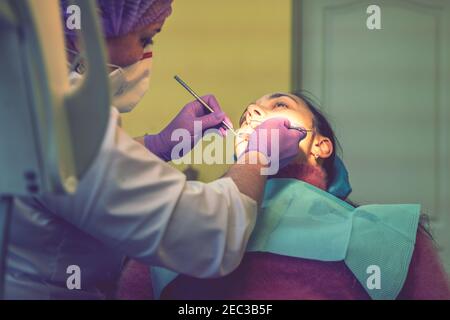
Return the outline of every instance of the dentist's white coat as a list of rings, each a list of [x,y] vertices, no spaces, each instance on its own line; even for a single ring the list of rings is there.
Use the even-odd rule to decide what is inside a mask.
[[[231,178],[223,178],[208,184],[187,181],[182,173],[162,161],[131,138],[118,125],[118,112],[113,109],[109,126],[99,155],[81,182],[75,195],[67,196],[48,195],[37,198],[14,199],[13,210],[7,259],[6,299],[75,299],[103,298],[118,277],[125,256],[130,256],[150,265],[164,266],[178,272],[200,277],[213,277],[231,272],[240,262],[256,218],[256,202],[240,193]],[[80,266],[81,274],[81,290],[68,290],[66,284],[68,277],[67,268],[72,265]]]

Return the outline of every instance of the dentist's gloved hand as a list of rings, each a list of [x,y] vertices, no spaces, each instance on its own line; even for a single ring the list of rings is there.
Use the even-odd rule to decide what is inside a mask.
[[[220,135],[226,136],[226,127],[222,124],[222,120],[226,122],[232,127],[231,121],[221,109],[219,104],[213,95],[206,95],[201,98],[215,111],[212,113],[208,110],[198,101],[194,101],[187,104],[169,124],[169,125],[158,134],[154,135],[147,135],[144,139],[146,148],[162,159],[166,161],[172,160],[171,154],[174,146],[178,144],[181,140],[171,141],[172,132],[178,129],[184,129],[189,132],[191,140],[191,150],[199,140],[200,141],[205,131],[213,128],[217,129]],[[198,128],[201,130],[194,130],[194,121],[198,122]],[[184,156],[184,154],[176,156]]]
[[[279,169],[285,166],[297,156],[299,152],[299,144],[306,136],[306,132],[294,129],[290,129],[290,121],[285,118],[277,117],[275,118],[270,118],[259,125],[251,134],[248,141],[248,146],[246,150],[243,154],[250,151],[257,151],[265,155],[267,159],[274,159],[275,155],[272,148],[277,143],[279,153],[278,157],[279,165]],[[278,132],[278,141],[271,140],[276,137],[270,134],[277,130]]]

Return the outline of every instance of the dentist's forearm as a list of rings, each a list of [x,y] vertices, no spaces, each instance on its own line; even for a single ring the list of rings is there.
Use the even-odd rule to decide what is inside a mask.
[[[261,174],[261,170],[266,166],[267,160],[264,155],[256,151],[250,152],[240,158],[236,164],[231,167],[224,177],[229,177],[233,179],[240,192],[248,196],[253,199],[254,199],[259,205],[262,199],[267,176]],[[248,160],[251,156],[256,157],[257,161],[256,164],[250,164]]]
[[[263,194],[267,176],[261,174],[261,169],[266,168],[265,161],[267,160],[264,155],[255,151],[248,153],[244,156],[234,165],[233,165],[225,175],[225,177],[229,177],[233,179],[240,192],[248,196],[260,204]],[[256,164],[249,164],[248,158],[253,155],[256,156],[257,162]],[[136,141],[145,146],[144,136],[142,137],[135,138]]]

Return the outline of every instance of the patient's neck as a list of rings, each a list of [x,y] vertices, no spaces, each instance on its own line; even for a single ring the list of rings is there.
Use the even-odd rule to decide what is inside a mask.
[[[281,169],[277,175],[273,176],[273,178],[292,178],[296,179],[301,180],[323,190],[327,190],[326,179],[326,174],[323,168],[319,166],[315,166],[308,164],[298,164],[294,163],[296,164],[291,164]]]

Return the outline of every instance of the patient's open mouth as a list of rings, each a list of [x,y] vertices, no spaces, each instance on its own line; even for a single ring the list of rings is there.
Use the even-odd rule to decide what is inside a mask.
[[[259,125],[264,121],[258,120],[250,120],[246,121],[246,123],[248,125],[237,130],[238,136],[242,137],[250,135],[258,125]]]
[[[251,134],[254,132],[255,128],[259,126],[260,124],[269,119],[255,119],[247,118],[245,122],[247,125],[242,127],[239,129],[237,131],[236,141],[235,146],[238,151],[244,150],[246,147],[246,143],[248,143]],[[312,131],[313,130],[308,130],[304,128],[300,125],[294,122],[291,122],[291,129],[295,129],[300,131],[304,133],[305,134],[310,131]]]

